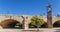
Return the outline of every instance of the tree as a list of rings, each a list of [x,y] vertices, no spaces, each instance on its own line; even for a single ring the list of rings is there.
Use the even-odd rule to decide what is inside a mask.
[[[31,19],[31,23],[29,23],[33,26],[40,27],[42,27],[40,26],[44,24],[44,20],[39,18],[38,16],[33,16]]]
[[[40,26],[44,24],[44,20],[39,18],[38,16],[33,16],[31,20],[31,23],[29,23],[33,26],[36,26],[37,28],[37,32],[39,32],[39,27],[42,27]]]

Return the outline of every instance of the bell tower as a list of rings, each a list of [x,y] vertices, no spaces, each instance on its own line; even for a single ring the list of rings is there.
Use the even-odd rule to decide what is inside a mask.
[[[51,4],[48,4],[47,9],[47,26],[48,28],[52,28],[53,27],[52,24],[52,9]]]

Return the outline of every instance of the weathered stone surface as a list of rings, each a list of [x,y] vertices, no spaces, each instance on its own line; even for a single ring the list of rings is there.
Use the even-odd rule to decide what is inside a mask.
[[[22,19],[21,15],[10,15],[9,16],[7,15],[0,15],[0,23],[4,22],[6,22],[4,21],[10,19],[10,16],[11,16],[12,21],[13,20],[15,20],[21,23],[22,23],[23,19]],[[27,21],[26,24],[28,23],[28,25],[31,21],[29,20],[34,16],[27,15],[22,15],[23,16],[25,17],[26,21]],[[52,21],[53,25],[56,21],[60,20],[60,18],[55,16],[52,16]],[[46,22],[47,22],[47,17],[45,16],[37,16],[42,19]],[[9,20],[7,24],[10,23]],[[26,18],[28,16],[27,20]],[[0,25],[1,25],[2,24],[0,24]]]

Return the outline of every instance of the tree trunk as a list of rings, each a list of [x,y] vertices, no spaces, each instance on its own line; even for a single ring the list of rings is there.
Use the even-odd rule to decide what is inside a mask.
[[[39,26],[37,26],[37,31],[35,32],[39,32]]]

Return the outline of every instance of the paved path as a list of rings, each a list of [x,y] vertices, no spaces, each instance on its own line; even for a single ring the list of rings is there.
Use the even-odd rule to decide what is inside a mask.
[[[27,30],[19,29],[0,29],[0,32],[37,32],[37,29],[31,29]],[[44,28],[46,29],[39,29],[39,32],[60,32],[60,29],[58,28],[54,28],[50,29]]]

